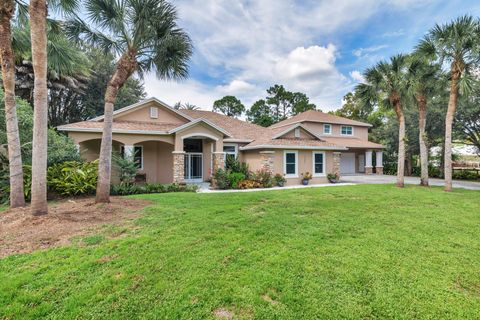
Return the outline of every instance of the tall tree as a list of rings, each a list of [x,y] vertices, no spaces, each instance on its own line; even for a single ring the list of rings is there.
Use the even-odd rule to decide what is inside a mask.
[[[34,118],[33,129],[32,156],[35,160],[32,165],[31,209],[32,215],[42,215],[48,213],[47,198],[47,182],[46,182],[48,139],[48,110],[47,65],[47,5],[46,0],[31,0],[29,6],[31,44],[32,62],[34,73]],[[48,3],[53,8],[61,9],[65,12],[73,12],[78,6],[77,0],[54,0]]]
[[[292,99],[293,94],[285,89],[283,85],[276,84],[267,90],[268,95],[266,99],[265,99],[267,104],[270,105],[273,112],[273,117],[275,122],[278,122],[284,120],[289,116],[290,116],[291,112],[293,106]]]
[[[245,111],[245,107],[241,102],[241,101],[234,96],[224,96],[223,98],[215,101],[213,105],[213,111],[222,113],[226,115],[232,117],[236,117],[234,118],[241,116]]]
[[[292,105],[291,115],[296,115],[303,112],[310,110],[316,110],[316,105],[310,102],[310,101],[306,94],[300,92],[296,92],[291,95]]]
[[[470,16],[463,16],[451,22],[443,25],[436,25],[425,37],[419,44],[416,51],[425,56],[438,61],[442,64],[445,62],[450,64],[450,94],[447,111],[445,119],[445,151],[444,162],[445,190],[448,192],[452,190],[452,127],[456,109],[459,94],[468,92],[471,86],[472,79],[470,73],[471,69],[480,59],[479,49],[480,45],[480,24],[478,20]]]
[[[368,103],[375,101],[379,102],[394,109],[399,124],[398,145],[397,178],[397,187],[404,187],[405,150],[405,117],[402,103],[404,102],[406,83],[406,56],[402,55],[397,55],[391,58],[389,62],[384,61],[380,62],[372,68],[367,69],[364,73],[367,84],[359,84],[356,89],[357,93]]]
[[[32,156],[35,161],[32,165],[31,207],[32,215],[40,215],[47,214],[48,210],[47,203],[47,186],[46,182],[47,160],[47,150],[48,102],[47,79],[47,30],[46,26],[47,16],[47,5],[46,0],[31,0],[29,8],[31,32],[32,54],[32,61],[34,73],[34,120],[33,127]]]
[[[435,93],[437,79],[440,78],[440,67],[436,64],[431,64],[423,57],[416,55],[411,55],[408,62],[407,85],[410,92],[417,105],[419,126],[418,127],[421,172],[420,179],[420,186],[428,186],[429,184],[428,163],[429,165],[426,128],[427,114],[427,106],[429,98]]]
[[[188,67],[187,63],[192,53],[192,46],[190,38],[177,24],[178,17],[174,6],[164,0],[128,0],[122,1],[100,0],[87,0],[86,5],[86,12],[90,23],[77,19],[70,21],[67,25],[68,33],[72,38],[102,47],[107,52],[115,52],[120,56],[114,73],[107,85],[105,96],[104,125],[101,146],[99,164],[99,176],[96,197],[96,202],[109,202],[111,169],[113,111],[116,98],[120,89],[131,75],[136,71],[141,75],[149,71],[155,71],[158,77],[164,79],[178,79],[188,77]]]
[[[272,111],[270,107],[265,100],[261,99],[254,103],[250,109],[246,112],[247,120],[252,123],[265,127],[270,126],[275,123],[273,116]]]
[[[21,148],[15,99],[15,70],[14,57],[12,47],[12,34],[11,23],[15,10],[15,2],[11,0],[0,1],[0,54],[2,73],[3,85],[5,93],[5,105],[6,127],[8,146],[9,172],[10,182],[10,207],[13,208],[25,206],[24,190],[23,183],[23,172],[22,165]]]

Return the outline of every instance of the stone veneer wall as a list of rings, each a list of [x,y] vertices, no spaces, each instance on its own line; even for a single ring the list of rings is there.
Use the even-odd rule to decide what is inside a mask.
[[[340,176],[340,166],[341,152],[333,152],[333,164],[332,173],[336,174],[339,178]]]
[[[173,182],[178,183],[184,183],[185,169],[184,165],[185,159],[185,152],[181,151],[175,152],[174,150],[173,155]]]
[[[223,152],[214,152],[213,155],[213,172],[214,172],[221,168],[222,169],[226,168],[225,167],[225,153]]]
[[[261,158],[261,169],[265,171],[267,171],[272,174],[275,172],[274,169],[274,163],[275,151],[262,151],[260,152]]]
[[[367,167],[366,165],[365,170],[365,174],[368,175],[372,175],[373,173],[373,167]]]
[[[383,175],[383,167],[376,167],[376,174],[379,175]]]

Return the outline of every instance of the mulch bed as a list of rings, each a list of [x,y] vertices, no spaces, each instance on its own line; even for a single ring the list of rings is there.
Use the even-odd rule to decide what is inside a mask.
[[[0,213],[0,258],[19,253],[27,253],[32,251],[71,244],[71,238],[79,236],[84,236],[94,233],[97,228],[105,224],[114,225],[126,224],[136,218],[143,207],[151,203],[147,201],[117,197],[111,197],[111,202],[107,204],[95,204],[94,198],[86,198],[63,200],[49,204],[49,214],[42,216],[32,216],[28,207],[12,209]]]

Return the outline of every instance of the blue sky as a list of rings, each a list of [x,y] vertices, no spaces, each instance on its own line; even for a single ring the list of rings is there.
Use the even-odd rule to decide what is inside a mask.
[[[195,49],[190,65],[190,78],[181,82],[167,82],[156,79],[154,75],[148,75],[145,79],[147,94],[171,104],[179,101],[192,103],[204,109],[211,109],[213,102],[225,95],[235,95],[249,108],[255,100],[265,97],[267,88],[276,83],[284,85],[288,90],[305,92],[318,107],[324,111],[332,110],[341,106],[343,96],[361,80],[361,72],[367,67],[394,54],[409,52],[423,35],[436,23],[445,23],[465,13],[480,17],[480,2],[471,0],[436,1],[432,0],[345,0],[325,1],[305,0],[301,1],[285,0],[177,0],[172,2],[178,7],[181,25],[189,33],[194,43]]]

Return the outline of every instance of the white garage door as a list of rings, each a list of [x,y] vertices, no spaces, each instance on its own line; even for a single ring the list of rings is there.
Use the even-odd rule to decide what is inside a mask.
[[[355,153],[342,153],[341,155],[340,168],[340,173],[343,174],[354,174],[355,172]]]

